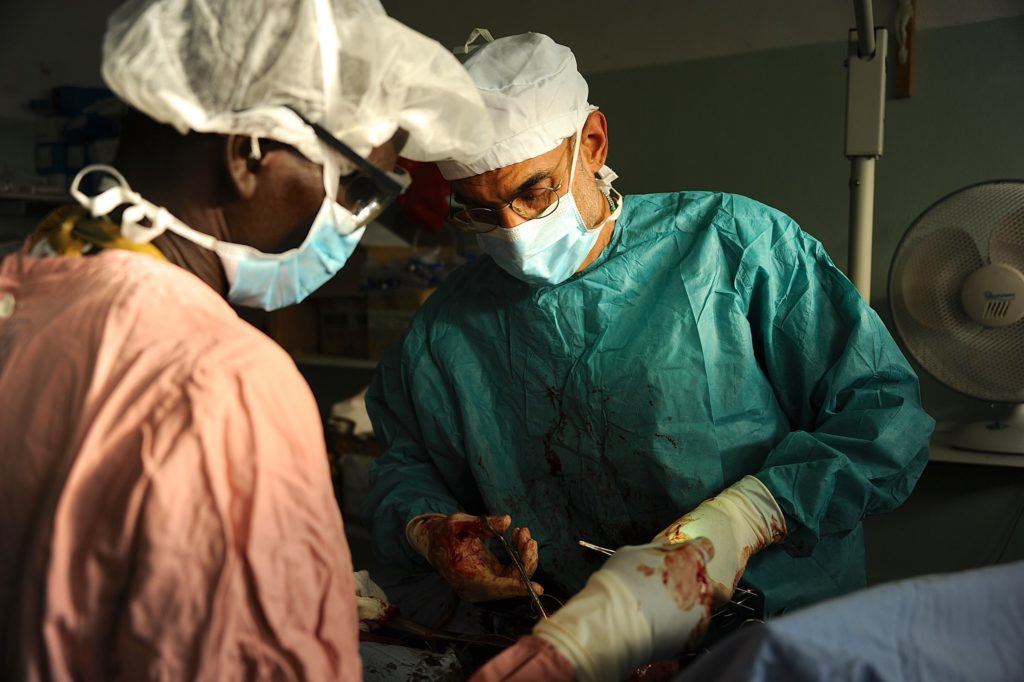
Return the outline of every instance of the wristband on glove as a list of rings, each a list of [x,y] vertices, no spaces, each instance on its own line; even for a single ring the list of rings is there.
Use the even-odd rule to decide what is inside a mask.
[[[439,520],[443,520],[447,517],[442,514],[430,513],[419,515],[410,520],[406,526],[405,530],[406,538],[410,545],[416,552],[429,561],[430,540],[429,535],[430,527]]]

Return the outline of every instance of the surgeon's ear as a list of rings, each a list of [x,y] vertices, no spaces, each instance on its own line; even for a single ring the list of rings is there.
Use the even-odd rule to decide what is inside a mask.
[[[608,140],[607,123],[605,115],[599,110],[591,113],[588,117],[581,132],[580,161],[589,173],[596,174],[605,163],[608,152]]]
[[[258,186],[258,179],[257,175],[260,169],[261,159],[258,151],[255,147],[251,136],[228,135],[226,139],[225,160],[228,177],[235,194],[239,199],[248,200],[255,196]]]

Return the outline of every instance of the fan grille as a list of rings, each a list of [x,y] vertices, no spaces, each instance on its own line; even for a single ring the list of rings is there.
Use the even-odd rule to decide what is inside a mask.
[[[972,321],[961,306],[960,291],[968,275],[989,262],[1002,263],[1024,272],[1024,181],[999,181],[968,187],[949,196],[930,207],[910,226],[896,251],[890,274],[889,292],[894,324],[906,348],[927,371],[950,387],[983,400],[995,402],[1024,402],[1024,320],[1005,327],[988,327]],[[1001,314],[993,308],[991,315]]]

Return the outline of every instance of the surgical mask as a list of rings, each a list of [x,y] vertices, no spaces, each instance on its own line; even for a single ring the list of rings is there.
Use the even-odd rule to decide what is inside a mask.
[[[341,269],[354,250],[372,216],[365,210],[356,216],[335,201],[327,178],[337,178],[336,166],[329,162],[324,169],[326,196],[303,243],[298,247],[279,254],[268,254],[248,246],[222,241],[190,227],[162,208],[153,204],[131,189],[123,176],[112,167],[97,165],[86,167],[73,179],[71,195],[94,216],[106,215],[124,205],[121,221],[122,235],[137,243],[148,243],[165,232],[169,231],[217,254],[224,268],[229,286],[228,300],[239,305],[272,310],[300,302],[325,283]],[[95,196],[88,196],[80,190],[81,179],[91,172],[103,172],[116,181]]]
[[[513,228],[498,228],[477,236],[481,249],[492,257],[498,265],[511,275],[530,284],[560,284],[575,274],[595,245],[603,227],[610,221],[614,221],[621,212],[622,198],[611,186],[611,182],[617,177],[612,170],[604,166],[598,174],[598,185],[602,192],[615,206],[613,212],[596,226],[588,227],[579,211],[572,193],[581,130],[577,130],[573,147],[573,157],[566,194],[560,198],[557,208],[547,216],[529,220]]]
[[[357,246],[365,230],[355,216],[331,198],[326,196],[306,238],[300,246],[280,254],[266,254],[247,246],[219,242],[215,249],[222,263],[229,283],[228,300],[239,305],[267,310],[273,310],[301,302],[332,278],[345,264]]]

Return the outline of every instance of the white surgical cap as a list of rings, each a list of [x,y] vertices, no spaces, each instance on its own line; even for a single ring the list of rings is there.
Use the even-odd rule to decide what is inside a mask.
[[[423,161],[479,154],[492,140],[492,129],[475,88],[459,62],[442,46],[387,16],[377,0],[134,0],[111,15],[103,47],[103,77],[119,98],[157,121],[172,125],[179,130],[266,137],[290,144],[314,162],[324,163],[327,148],[288,106],[317,123],[364,156],[390,138],[400,126],[411,134],[402,156]]]
[[[555,148],[561,141],[574,134],[594,108],[587,103],[588,85],[578,70],[575,58],[570,49],[556,43],[548,36],[537,33],[526,33],[498,39],[480,48],[466,61],[465,66],[481,95],[494,125],[496,142],[481,155],[461,154],[453,156],[453,160],[437,163],[442,175],[449,180],[461,179],[517,163],[540,155]]]

